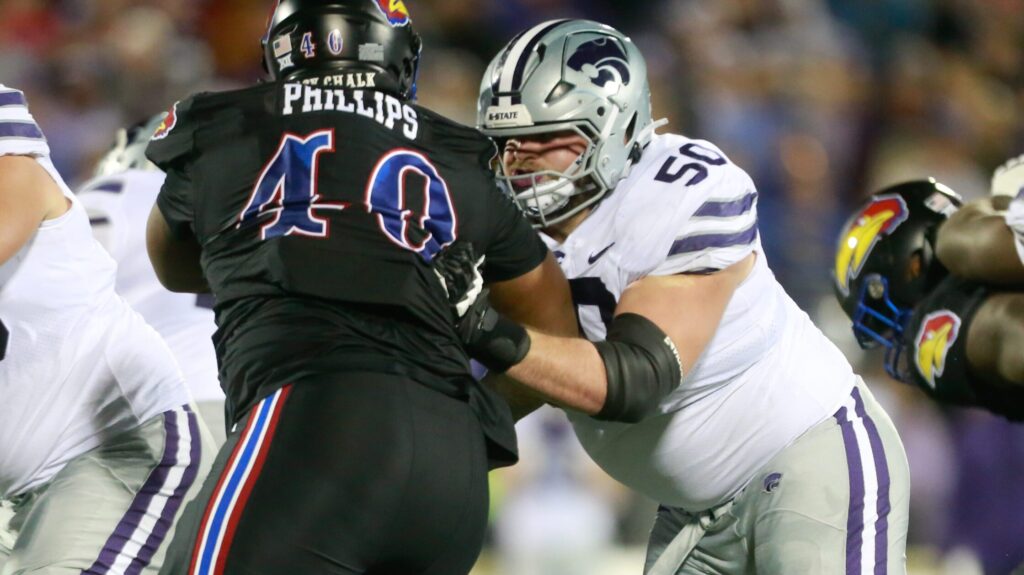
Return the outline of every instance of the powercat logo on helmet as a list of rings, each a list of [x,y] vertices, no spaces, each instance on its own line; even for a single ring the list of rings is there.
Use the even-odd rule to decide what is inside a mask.
[[[411,19],[409,12],[405,5],[403,0],[375,0],[376,5],[388,20],[389,23],[394,27],[404,26],[410,23]]]
[[[567,66],[572,69],[588,76],[594,84],[603,88],[613,81],[627,87],[631,80],[631,76],[627,56],[617,41],[610,37],[592,40],[581,44],[567,61]]]

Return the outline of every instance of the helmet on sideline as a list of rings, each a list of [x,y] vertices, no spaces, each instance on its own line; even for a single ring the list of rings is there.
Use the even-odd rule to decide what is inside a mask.
[[[865,349],[882,346],[887,349],[886,370],[896,378],[904,331],[916,305],[949,274],[934,253],[937,230],[962,204],[961,197],[951,189],[933,179],[907,182],[888,187],[873,194],[848,221],[839,237],[833,271],[833,285],[836,296],[843,309],[853,322],[853,330],[859,344]]]
[[[394,93],[407,100],[414,100],[416,95],[416,80],[422,43],[417,33],[413,30],[409,13],[402,0],[278,0],[262,42],[265,68],[272,79],[296,79],[335,72],[373,74],[373,86]]]
[[[516,36],[491,62],[483,78],[478,105],[478,127],[487,135],[498,140],[565,131],[576,132],[587,140],[588,148],[566,172],[543,171],[511,177],[501,169],[500,181],[510,190],[521,189],[512,196],[535,224],[544,227],[564,220],[598,201],[625,177],[660,123],[652,123],[650,97],[646,63],[640,51],[628,37],[607,25],[585,20],[555,20],[540,24]],[[573,196],[587,195],[583,201],[570,201]]]

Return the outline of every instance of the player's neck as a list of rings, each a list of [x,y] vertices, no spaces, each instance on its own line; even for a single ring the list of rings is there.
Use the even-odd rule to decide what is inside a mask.
[[[592,208],[588,207],[580,212],[565,220],[556,224],[552,224],[542,230],[544,233],[560,244],[565,242],[571,233],[592,213]]]

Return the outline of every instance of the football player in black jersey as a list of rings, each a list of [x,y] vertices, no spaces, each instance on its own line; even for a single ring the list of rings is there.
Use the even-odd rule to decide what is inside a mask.
[[[851,218],[840,235],[834,270],[835,292],[846,313],[852,318],[856,337],[863,347],[885,347],[887,372],[898,379],[914,383],[940,403],[983,408],[1014,421],[1024,421],[1024,373],[1020,368],[1024,337],[1024,293],[994,288],[950,274],[935,253],[938,231],[961,204],[958,194],[932,179],[899,184],[876,192]]]
[[[431,265],[447,245],[469,246],[484,258],[482,272],[495,306],[518,320],[564,336],[578,334],[567,283],[552,256],[513,203],[497,189],[488,166],[496,150],[484,136],[414,104],[420,43],[403,2],[392,0],[280,0],[262,43],[270,82],[232,92],[196,95],[175,105],[153,137],[147,155],[168,174],[149,223],[149,251],[160,280],[173,291],[212,292],[217,301],[216,346],[233,429],[196,504],[187,511],[162,572],[168,574],[455,574],[468,572],[480,551],[487,514],[487,470],[515,461],[515,439],[509,407],[472,380],[468,357],[456,334],[453,299]]]

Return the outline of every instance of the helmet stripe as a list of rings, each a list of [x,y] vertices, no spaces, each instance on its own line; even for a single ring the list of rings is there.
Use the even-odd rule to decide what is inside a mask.
[[[522,81],[526,66],[530,55],[540,42],[542,37],[559,26],[571,20],[565,19],[541,23],[524,34],[509,49],[509,53],[504,66],[496,93],[507,94],[518,89]],[[503,101],[506,98],[512,99],[508,96],[502,96]],[[507,104],[512,102],[502,102]]]

